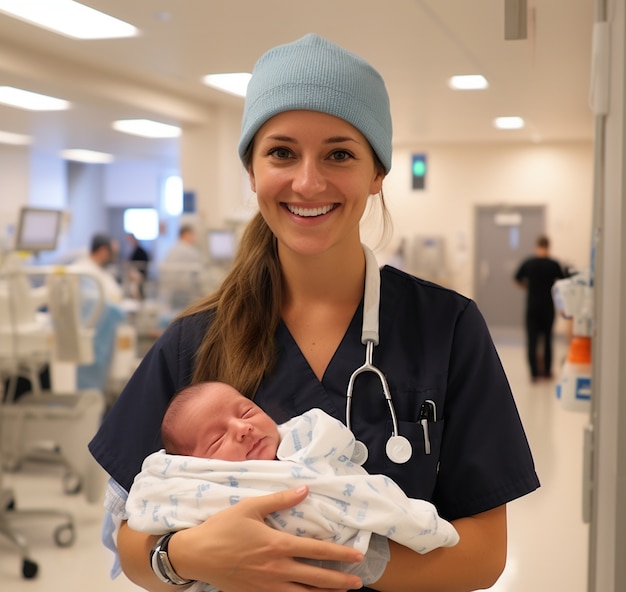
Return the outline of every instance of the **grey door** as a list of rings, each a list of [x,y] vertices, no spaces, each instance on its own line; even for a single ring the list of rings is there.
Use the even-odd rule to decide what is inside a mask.
[[[524,258],[533,254],[535,242],[538,236],[545,232],[545,206],[477,206],[475,214],[475,256],[474,275],[475,297],[477,303],[491,328],[518,328],[523,326],[524,297],[525,293],[512,280],[518,266]]]

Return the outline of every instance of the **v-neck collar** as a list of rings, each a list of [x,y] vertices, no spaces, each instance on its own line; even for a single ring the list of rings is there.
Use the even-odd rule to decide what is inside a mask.
[[[278,349],[278,360],[275,368],[263,381],[255,397],[255,401],[278,422],[284,421],[313,407],[319,408],[343,421],[345,417],[345,403],[346,391],[350,375],[354,369],[363,363],[365,348],[360,341],[363,315],[363,302],[361,301],[354,314],[343,337],[329,362],[320,381],[315,374],[303,353],[284,322],[280,321],[275,335]]]
[[[333,368],[337,363],[338,358],[354,338],[354,334],[358,336],[358,344],[361,340],[361,334],[363,319],[363,310],[364,302],[362,297],[344,334],[338,346],[328,364],[320,381],[311,367],[304,354],[289,330],[286,324],[281,318],[278,329],[284,337],[285,341],[290,342],[291,346],[299,359],[294,363],[299,363],[305,366],[312,379],[323,385],[327,382],[327,375],[333,372]]]

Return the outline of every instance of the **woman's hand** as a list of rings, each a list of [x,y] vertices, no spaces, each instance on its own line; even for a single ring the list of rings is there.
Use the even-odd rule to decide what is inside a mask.
[[[308,493],[308,488],[303,486],[273,494],[244,500],[210,518],[201,525],[177,533],[169,540],[169,554],[173,567],[181,577],[207,582],[224,592],[287,592],[303,590],[347,590],[361,587],[361,580],[356,576],[312,566],[297,560],[297,557],[310,559],[358,562],[363,558],[361,553],[351,548],[336,544],[279,532],[265,524],[264,517],[273,512],[293,507],[304,499]]]

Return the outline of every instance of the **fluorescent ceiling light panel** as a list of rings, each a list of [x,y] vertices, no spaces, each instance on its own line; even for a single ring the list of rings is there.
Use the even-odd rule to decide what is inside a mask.
[[[9,86],[0,86],[0,103],[19,108],[36,111],[52,111],[69,109],[70,105],[68,101],[40,94]]]
[[[31,143],[32,139],[30,136],[8,132],[0,131],[0,144],[21,145],[27,145]]]
[[[524,127],[525,123],[522,117],[514,116],[508,116],[506,117],[499,117],[494,120],[494,126],[499,129],[505,129],[509,130],[514,129],[520,129]]]
[[[485,77],[481,75],[459,75],[457,76],[452,76],[448,82],[450,88],[457,90],[479,90],[488,88],[488,83]]]
[[[35,25],[69,37],[81,39],[101,39],[137,36],[140,31],[132,25],[79,3],[73,0],[0,0],[0,11],[19,19]]]
[[[251,77],[251,73],[227,73],[223,74],[214,74],[203,77],[203,83],[219,90],[241,97],[245,97],[249,81]]]
[[[181,128],[176,126],[145,119],[137,119],[133,120],[118,120],[113,123],[113,128],[118,131],[134,135],[150,138],[175,138],[181,136]]]
[[[114,161],[114,156],[111,154],[85,149],[67,149],[60,152],[60,155],[63,159],[76,162],[91,163],[110,163]]]

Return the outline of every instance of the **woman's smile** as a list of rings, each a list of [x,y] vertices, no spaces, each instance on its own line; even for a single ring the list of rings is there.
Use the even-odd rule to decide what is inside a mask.
[[[306,218],[323,216],[334,210],[335,208],[339,207],[339,204],[331,204],[323,206],[314,207],[302,206],[298,206],[290,204],[284,204],[284,207],[291,213],[297,216]]]

